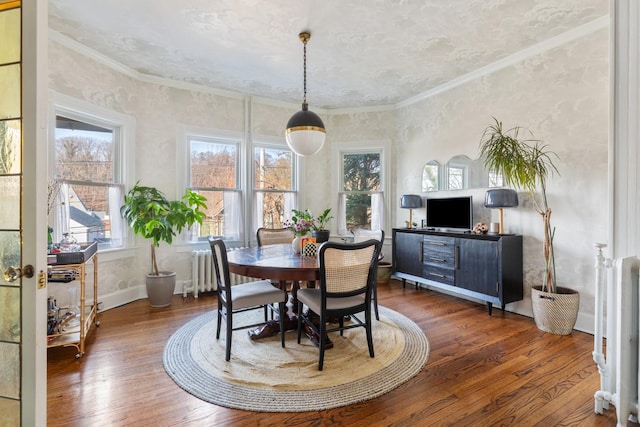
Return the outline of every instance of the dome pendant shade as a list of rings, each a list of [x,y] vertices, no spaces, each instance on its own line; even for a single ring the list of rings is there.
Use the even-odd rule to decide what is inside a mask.
[[[308,110],[308,106],[306,98],[307,89],[306,86],[306,45],[310,38],[310,33],[304,32],[299,34],[299,38],[303,42],[304,48],[304,61],[303,65],[304,75],[304,94],[302,106],[302,110],[296,113],[289,119],[286,129],[286,141],[290,149],[296,154],[300,156],[309,156],[318,153],[322,148],[325,142],[326,132],[323,122],[318,115]]]
[[[286,142],[293,152],[301,156],[308,156],[313,155],[320,151],[324,144],[326,133],[323,122],[319,116],[308,109],[306,104],[303,103],[302,110],[294,114],[287,123],[286,136]]]

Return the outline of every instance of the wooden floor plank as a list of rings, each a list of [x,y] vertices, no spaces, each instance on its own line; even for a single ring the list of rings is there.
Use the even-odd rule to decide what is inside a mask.
[[[100,314],[101,326],[92,331],[87,343],[87,354],[80,361],[74,358],[75,350],[58,348],[48,350],[48,426],[127,426],[131,425],[174,426],[227,426],[258,425],[317,426],[512,425],[527,426],[540,425],[615,426],[615,407],[600,416],[593,413],[593,394],[599,387],[599,376],[591,355],[593,336],[575,331],[569,336],[562,337],[540,332],[530,318],[495,309],[492,317],[488,316],[484,305],[410,286],[403,290],[399,282],[392,280],[391,284],[379,287],[379,304],[397,311],[412,319],[426,333],[430,343],[429,362],[418,375],[396,389],[376,399],[332,410],[297,413],[258,413],[224,408],[199,400],[180,389],[163,370],[162,353],[168,337],[188,321],[215,308],[215,296],[203,295],[197,299],[175,296],[170,308],[153,310],[144,299]]]

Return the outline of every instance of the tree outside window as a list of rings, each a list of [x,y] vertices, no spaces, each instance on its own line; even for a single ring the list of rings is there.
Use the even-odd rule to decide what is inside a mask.
[[[346,198],[346,207],[345,211],[346,221],[346,227],[349,232],[353,232],[358,227],[370,229],[372,221],[372,193],[381,191],[381,152],[364,152],[362,153],[344,153],[342,156],[342,162],[343,180],[342,191]]]
[[[200,193],[207,199],[206,217],[199,229],[197,237],[216,236],[222,236],[236,234],[228,228],[236,228],[235,225],[229,223],[229,213],[237,208],[240,193],[238,186],[239,143],[236,141],[202,137],[189,137],[190,162],[189,173],[190,173],[189,188]]]

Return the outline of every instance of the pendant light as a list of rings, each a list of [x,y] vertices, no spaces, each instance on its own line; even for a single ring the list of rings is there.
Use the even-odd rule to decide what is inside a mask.
[[[304,60],[303,64],[304,70],[304,94],[302,106],[302,110],[294,114],[289,120],[287,124],[286,135],[286,141],[291,150],[298,155],[303,156],[308,156],[313,155],[320,151],[324,144],[326,133],[324,125],[320,117],[316,114],[308,110],[308,106],[306,98],[306,47],[311,35],[307,32],[303,32],[298,35],[304,46]]]

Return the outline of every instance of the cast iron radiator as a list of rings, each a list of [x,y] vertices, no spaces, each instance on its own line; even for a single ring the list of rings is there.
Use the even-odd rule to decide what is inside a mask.
[[[598,367],[601,381],[600,388],[595,394],[595,413],[602,414],[612,403],[616,408],[617,426],[626,426],[629,418],[637,422],[640,387],[640,372],[638,358],[639,352],[639,318],[640,304],[639,281],[640,259],[636,256],[612,260],[604,258],[602,251],[604,244],[596,244],[598,251],[596,258],[596,278],[594,344],[593,358]],[[603,342],[606,335],[606,353],[605,355]]]

